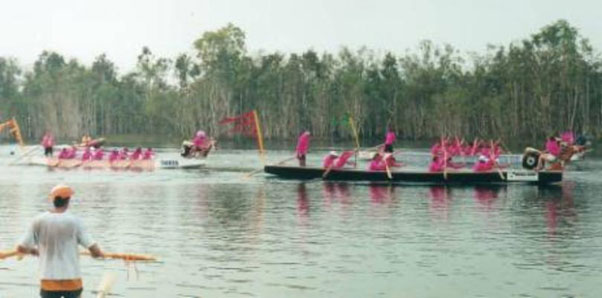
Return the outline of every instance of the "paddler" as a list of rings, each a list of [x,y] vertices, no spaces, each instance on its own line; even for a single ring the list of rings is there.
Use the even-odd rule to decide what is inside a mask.
[[[87,133],[82,137],[81,141],[81,145],[83,146],[87,146],[86,147],[90,146],[90,142],[92,141],[91,137]]]
[[[384,152],[387,153],[393,153],[393,145],[396,139],[396,136],[394,132],[390,126],[389,126],[386,134],[385,141]]]
[[[49,198],[53,205],[52,209],[35,217],[29,228],[18,244],[17,251],[24,254],[39,256],[39,271],[41,283],[40,297],[44,298],[57,297],[80,297],[83,290],[82,276],[79,261],[79,245],[87,249],[94,258],[104,257],[103,253],[96,242],[88,235],[80,218],[72,214],[68,210],[70,199],[75,192],[67,185],[57,185],[51,190]]]
[[[131,156],[131,160],[138,160],[142,158],[142,149],[143,148],[140,147],[136,148],[134,152],[133,152]]]
[[[122,148],[122,149],[119,154],[119,158],[122,160],[127,160],[129,157],[129,149],[126,147]]]
[[[367,168],[371,171],[382,171],[386,170],[386,165],[383,159],[383,157],[380,153],[376,153],[372,159],[372,160],[369,165],[369,168]]]
[[[323,166],[325,169],[332,168],[334,165],[335,160],[338,158],[338,154],[334,151],[330,151],[329,154],[324,157],[323,162]]]
[[[117,149],[113,149],[110,154],[108,159],[110,163],[112,163],[120,159],[120,154],[118,150]]]
[[[104,156],[104,150],[101,148],[97,148],[95,151],[93,156],[94,160],[102,160]]]
[[[430,164],[429,165],[429,171],[432,172],[440,172],[444,170],[445,168],[445,163],[443,157],[439,155],[434,155],[436,156],[433,156]]]
[[[86,162],[92,160],[92,153],[89,147],[86,147],[83,152],[81,160],[84,162]]]
[[[299,165],[303,168],[306,164],[306,155],[308,151],[309,147],[310,139],[310,133],[309,131],[305,131],[299,136],[298,141],[296,148],[296,156],[299,161]]]
[[[46,131],[42,139],[41,145],[43,146],[44,150],[44,155],[47,157],[52,157],[53,154],[54,138],[50,131]]]
[[[143,160],[150,160],[154,157],[154,153],[152,149],[152,147],[151,149],[150,147],[146,149],[143,154]]]

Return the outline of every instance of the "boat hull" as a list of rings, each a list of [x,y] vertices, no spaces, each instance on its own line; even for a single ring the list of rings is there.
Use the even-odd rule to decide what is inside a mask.
[[[502,184],[518,182],[536,184],[548,184],[561,182],[563,173],[560,171],[546,171],[538,172],[522,170],[506,170],[487,172],[455,171],[450,171],[446,173],[440,172],[410,171],[405,170],[401,171],[392,171],[390,179],[385,171],[368,171],[353,169],[342,169],[332,170],[324,177],[325,168],[280,166],[276,165],[268,165],[263,169],[266,173],[278,176],[279,178],[304,180],[313,179],[320,179],[338,181],[369,181],[392,182],[420,184]]]
[[[73,168],[96,169],[130,170],[139,171],[150,171],[158,169],[197,169],[205,167],[206,163],[206,159],[186,158],[175,158],[171,159],[167,158],[161,158],[154,160],[137,160],[133,161],[127,160],[119,160],[111,163],[105,160],[99,161],[94,161],[82,162],[81,160],[75,159],[59,160],[55,158],[33,157],[28,159],[27,164],[34,165],[45,166],[55,168],[73,169]]]

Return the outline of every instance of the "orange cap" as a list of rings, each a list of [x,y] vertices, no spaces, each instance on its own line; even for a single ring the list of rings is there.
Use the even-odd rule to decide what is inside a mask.
[[[69,198],[74,194],[74,192],[72,188],[68,186],[63,184],[59,184],[52,188],[51,192],[50,192],[49,196],[52,200],[56,197],[60,197],[64,199]]]

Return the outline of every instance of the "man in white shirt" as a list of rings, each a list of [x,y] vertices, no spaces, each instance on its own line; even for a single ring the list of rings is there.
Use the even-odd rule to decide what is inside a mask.
[[[103,253],[95,242],[86,232],[80,219],[67,211],[70,199],[74,192],[68,185],[57,185],[52,189],[49,197],[55,208],[39,215],[34,219],[32,224],[17,246],[18,251],[25,254],[39,255],[39,270],[41,282],[41,289],[40,294],[42,298],[79,298],[83,290],[79,261],[79,253],[78,244],[89,250],[93,257],[103,257]]]

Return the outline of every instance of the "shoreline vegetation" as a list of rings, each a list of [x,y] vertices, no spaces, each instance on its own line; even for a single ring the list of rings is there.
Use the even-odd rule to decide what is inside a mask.
[[[36,143],[47,129],[62,139],[79,139],[84,132],[96,136],[119,135],[165,135],[172,139],[189,138],[197,129],[205,129],[211,136],[225,138],[229,128],[218,125],[219,120],[255,109],[260,115],[264,137],[273,140],[295,139],[302,130],[308,129],[317,140],[351,140],[353,136],[347,120],[352,117],[363,140],[383,139],[387,126],[391,126],[402,140],[434,140],[442,135],[528,141],[540,143],[547,136],[566,130],[597,136],[602,132],[602,59],[577,29],[560,19],[527,38],[509,45],[489,46],[485,53],[462,54],[450,45],[439,46],[430,41],[422,41],[414,52],[377,54],[366,47],[355,51],[343,47],[337,54],[308,51],[301,53],[247,53],[243,30],[231,24],[215,31],[206,32],[193,43],[194,53],[180,55],[174,58],[157,57],[146,47],[142,48],[134,71],[122,74],[103,53],[89,67],[74,59],[68,60],[59,53],[44,50],[30,71],[25,71],[14,58],[0,57],[0,112],[3,119],[15,116],[28,143]]]

